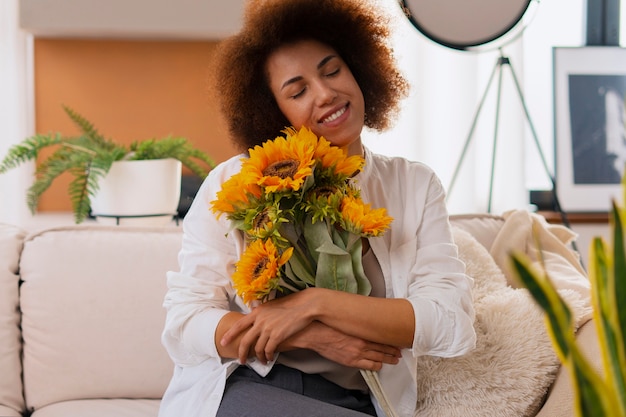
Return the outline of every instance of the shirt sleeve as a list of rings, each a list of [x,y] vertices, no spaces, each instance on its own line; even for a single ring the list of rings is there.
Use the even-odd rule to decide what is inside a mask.
[[[392,193],[404,197],[391,199],[392,192],[388,190],[385,204],[393,211],[394,220],[389,243],[390,278],[392,283],[394,297],[406,298],[414,309],[415,330],[412,349],[413,356],[430,355],[444,357],[458,356],[468,352],[475,346],[476,338],[473,325],[475,315],[472,296],[473,280],[465,274],[465,266],[458,256],[458,248],[454,243],[445,202],[445,192],[438,178],[430,168],[418,163],[404,164],[396,168],[396,177],[403,177]]]
[[[163,344],[175,363],[181,366],[189,366],[197,364],[211,357],[219,358],[215,341],[215,331],[221,318],[230,311],[248,311],[235,294],[230,279],[243,245],[243,240],[238,232],[231,230],[225,215],[218,218],[210,209],[210,202],[214,200],[222,182],[235,172],[239,165],[234,161],[224,166],[219,166],[211,172],[200,188],[183,222],[183,234],[182,247],[178,257],[180,270],[167,272],[168,289],[164,302],[167,313],[162,339]]]
[[[462,355],[474,348],[476,340],[473,324],[475,316],[472,293],[473,280],[465,274],[465,266],[458,256],[458,249],[454,242],[445,201],[445,194],[439,179],[433,174],[429,182],[415,244],[415,260],[409,272],[408,298],[414,308],[416,324],[413,347],[414,355],[429,355],[447,357]]]

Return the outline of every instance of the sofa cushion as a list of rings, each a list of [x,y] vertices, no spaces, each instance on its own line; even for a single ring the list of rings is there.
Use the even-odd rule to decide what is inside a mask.
[[[508,284],[514,287],[520,286],[516,271],[512,265],[510,254],[514,252],[520,252],[526,254],[534,267],[539,271],[544,270],[548,273],[553,285],[558,289],[570,289],[578,292],[582,298],[588,301],[588,312],[577,325],[578,327],[591,318],[592,313],[590,298],[591,285],[586,273],[580,262],[580,256],[572,250],[570,245],[577,235],[567,227],[557,224],[548,224],[545,218],[537,214],[522,210],[513,210],[503,214],[504,222],[493,243],[490,252],[495,261],[505,274]]]
[[[153,228],[97,226],[76,226],[46,230],[27,237],[21,260],[21,303],[23,315],[24,359],[24,381],[26,406],[36,410],[50,403],[80,399],[115,398],[161,398],[171,376],[173,366],[159,339],[166,315],[162,305],[166,289],[165,271],[177,268],[177,257],[182,237],[180,229],[175,227]]]
[[[0,416],[19,416],[24,407],[22,392],[21,371],[21,345],[19,304],[19,285],[18,264],[25,234],[24,230],[5,224],[0,224]]]
[[[453,226],[459,228],[468,232],[480,243],[489,250],[492,246],[494,240],[500,231],[504,222],[504,217],[487,213],[481,213],[479,214],[458,214],[450,216],[450,221]]]
[[[21,413],[17,411],[13,408],[4,406],[5,405],[0,405],[0,416],[5,417],[21,417],[22,415]]]
[[[138,399],[97,399],[95,400],[84,400],[68,401],[52,404],[42,408],[34,412],[30,417],[153,417],[157,416],[160,400]]]
[[[455,240],[459,248],[459,256],[466,264],[468,274],[474,278],[475,284],[473,293],[476,313],[475,328],[477,335],[476,349],[463,356],[454,358],[420,357],[418,361],[418,414],[423,417],[457,417],[476,416],[487,417],[510,416],[532,416],[537,412],[550,386],[554,380],[560,364],[546,331],[543,312],[536,306],[526,289],[518,289],[508,286],[504,275],[487,250],[465,231],[459,228],[453,228]],[[584,303],[576,291],[562,289],[561,293],[577,317],[585,313]]]

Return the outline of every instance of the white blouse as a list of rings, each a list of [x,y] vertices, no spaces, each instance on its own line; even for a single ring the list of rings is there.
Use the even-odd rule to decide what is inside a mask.
[[[432,170],[423,164],[396,157],[377,155],[365,149],[365,169],[355,177],[364,201],[376,208],[384,206],[394,219],[389,230],[382,236],[368,240],[385,278],[385,297],[390,298],[405,298],[412,304],[415,316],[415,331],[412,348],[405,351],[398,365],[385,365],[379,373],[382,385],[399,416],[413,416],[416,404],[416,357],[423,355],[450,357],[465,354],[474,347],[476,338],[473,327],[474,313],[471,292],[472,280],[465,273],[465,267],[458,257],[458,250],[453,241],[442,185]],[[161,403],[159,417],[210,417],[216,415],[228,375],[240,364],[235,360],[224,360],[219,357],[214,337],[217,326],[222,317],[230,311],[248,312],[248,309],[232,288],[230,279],[235,263],[244,250],[244,243],[240,233],[233,232],[225,215],[218,220],[210,210],[210,204],[223,182],[240,170],[240,155],[221,164],[212,171],[204,182],[183,222],[183,244],[179,256],[180,271],[167,273],[168,290],[164,303],[167,313],[162,341],[175,364],[173,377]],[[262,375],[267,374],[273,365],[250,360],[248,365]]]

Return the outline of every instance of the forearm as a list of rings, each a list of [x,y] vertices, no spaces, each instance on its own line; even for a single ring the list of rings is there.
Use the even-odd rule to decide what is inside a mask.
[[[312,288],[305,291],[308,300],[315,312],[314,315],[315,319],[333,328],[350,335],[373,342],[405,348],[412,347],[415,329],[415,318],[413,308],[409,301],[404,299],[389,299],[363,296],[342,292],[317,288]]]
[[[215,334],[215,343],[220,357],[224,359],[234,359],[238,357],[239,344],[242,338],[245,334],[245,332],[240,333],[239,335],[225,344],[223,344],[223,339],[224,335],[231,327],[237,321],[245,315],[243,313],[233,312],[229,312],[219,321]]]
[[[305,349],[314,351],[325,358],[342,365],[361,369],[380,370],[383,364],[397,364],[401,355],[399,348],[385,344],[380,344],[349,335],[326,325],[318,321],[314,321],[298,332],[279,343],[275,352],[284,352],[297,349]],[[239,357],[239,345],[246,332],[244,331],[239,336],[223,346],[217,343],[221,358],[229,359],[239,358],[243,362],[243,358]],[[221,321],[216,334],[216,342],[224,334],[227,329],[244,316],[239,313],[228,313]],[[264,363],[266,357],[258,357],[253,348],[249,348],[247,357],[255,356]]]

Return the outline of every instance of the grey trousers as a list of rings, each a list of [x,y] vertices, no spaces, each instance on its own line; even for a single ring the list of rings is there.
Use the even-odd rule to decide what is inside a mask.
[[[376,412],[368,394],[359,391],[347,390],[333,383],[318,375],[306,374],[292,368],[277,364],[266,377],[262,377],[252,370],[243,366],[239,367],[228,379],[222,401],[216,417],[351,417],[376,416]]]

